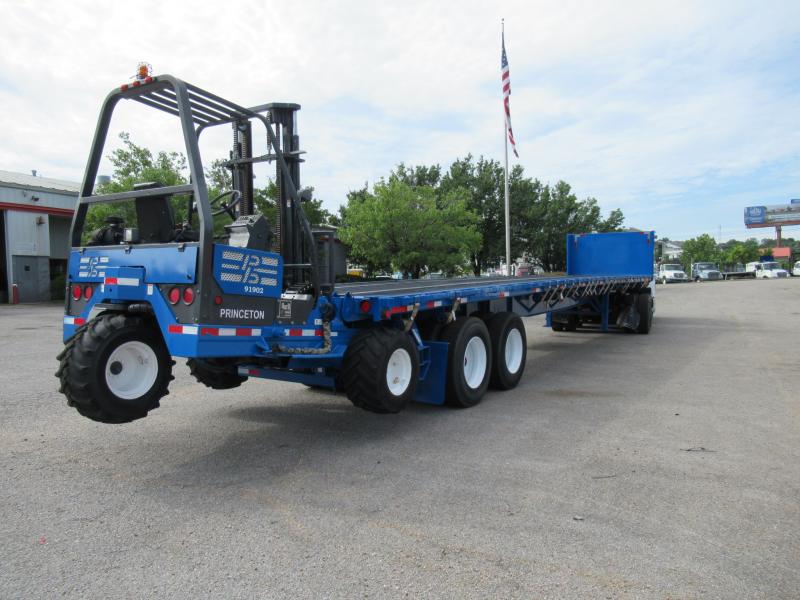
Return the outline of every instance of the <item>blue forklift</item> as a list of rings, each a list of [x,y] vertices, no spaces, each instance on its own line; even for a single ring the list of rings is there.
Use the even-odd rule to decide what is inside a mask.
[[[311,195],[300,188],[301,152],[297,130],[298,104],[272,103],[246,108],[169,75],[145,75],[112,91],[103,103],[72,224],[62,348],[57,376],[68,405],[91,420],[120,425],[147,416],[168,393],[175,357],[186,357],[191,374],[201,383],[215,390],[236,388],[252,376],[287,381],[344,392],[356,407],[379,413],[399,413],[411,400],[466,408],[478,404],[489,389],[506,390],[517,386],[525,369],[527,344],[522,316],[545,314],[554,331],[574,331],[581,327],[649,333],[654,311],[652,288],[653,232],[568,235],[568,274],[555,276],[495,277],[337,283],[332,235],[313,231],[302,207]],[[188,185],[163,186],[160,182],[139,182],[129,191],[97,195],[95,184],[113,111],[121,101],[132,101],[178,118],[183,136],[190,177]],[[210,199],[197,141],[206,129],[221,125],[232,128],[232,149],[225,165],[231,172],[231,188]],[[277,216],[272,224],[254,206],[253,165],[261,161],[275,165]],[[106,208],[104,226],[86,232],[87,213],[98,205]],[[262,141],[264,154],[252,153],[255,139]],[[108,212],[115,205],[129,209]]]

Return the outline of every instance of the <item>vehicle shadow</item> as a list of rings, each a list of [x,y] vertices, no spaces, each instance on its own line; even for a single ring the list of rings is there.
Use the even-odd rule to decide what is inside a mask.
[[[636,381],[628,383],[628,393],[649,393],[665,360],[678,372],[692,361],[670,352],[673,345],[657,343],[658,336],[681,337],[700,335],[707,341],[731,325],[723,319],[662,318],[650,335],[624,334],[596,337],[592,331],[537,336],[530,341],[526,373],[518,387],[512,392],[490,391],[480,405],[467,410],[413,403],[397,415],[380,415],[354,408],[344,394],[284,385],[274,389],[269,383],[240,389],[252,389],[246,405],[227,404],[202,417],[206,425],[191,432],[192,438],[207,438],[212,449],[187,455],[178,445],[184,443],[180,436],[159,440],[159,453],[188,458],[174,465],[158,479],[161,485],[184,487],[217,487],[268,483],[304,476],[323,477],[350,477],[370,471],[375,464],[440,448],[438,440],[449,440],[440,450],[444,456],[487,435],[484,425],[508,420],[530,423],[532,436],[554,411],[567,410],[566,418],[578,420],[589,418],[596,424],[615,417],[619,395],[614,374],[627,371],[633,357],[647,351],[650,360],[638,366]],[[582,369],[600,363],[609,374],[608,380],[598,380],[582,374]],[[587,401],[597,406],[588,414],[584,406]],[[563,443],[581,444],[576,428],[576,438]],[[280,390],[280,401],[274,402],[275,389]]]

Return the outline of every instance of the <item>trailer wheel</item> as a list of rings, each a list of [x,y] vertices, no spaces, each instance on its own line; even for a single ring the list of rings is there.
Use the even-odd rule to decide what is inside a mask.
[[[567,315],[566,322],[559,322],[551,319],[551,328],[553,331],[560,332],[566,331],[571,332],[575,332],[577,329],[580,323],[577,315],[571,314]]]
[[[487,323],[490,338],[493,361],[490,380],[490,387],[501,390],[508,390],[516,387],[521,378],[525,368],[527,345],[525,329],[521,317],[511,312],[501,312],[491,316]]]
[[[101,315],[79,330],[67,343],[59,357],[60,365],[57,374],[61,383],[60,391],[67,396],[68,403],[84,416],[99,422],[116,424],[125,423],[147,416],[149,411],[159,406],[159,400],[168,393],[168,384],[173,378],[171,373],[174,363],[169,354],[160,333],[152,321],[140,316],[115,313]]]
[[[651,328],[653,313],[653,300],[651,294],[645,293],[636,294],[636,300],[635,298],[637,312],[639,313],[639,324],[636,330],[637,333],[644,334],[648,334]]]
[[[490,378],[492,361],[491,342],[488,329],[483,321],[475,317],[453,321],[442,332],[440,341],[448,343],[448,363],[446,387],[446,401],[449,405],[465,408],[478,404],[487,390]]]
[[[399,413],[413,397],[419,377],[419,354],[416,346],[410,335],[399,329],[377,328],[363,331],[356,335],[347,350],[344,359],[341,381],[346,394],[353,404],[368,411],[379,413]]]
[[[230,389],[238,387],[248,378],[238,374],[237,366],[234,362],[224,359],[196,359],[192,358],[187,360],[187,365],[192,376],[199,382],[210,388],[218,390]]]

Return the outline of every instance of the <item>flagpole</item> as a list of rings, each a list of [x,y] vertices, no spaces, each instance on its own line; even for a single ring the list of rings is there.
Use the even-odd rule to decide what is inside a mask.
[[[508,157],[508,120],[504,110],[504,140],[505,158],[504,181],[504,204],[505,226],[505,247],[507,276],[511,277],[511,255],[510,232],[510,213],[509,190]],[[504,19],[501,19],[501,36],[504,36]]]

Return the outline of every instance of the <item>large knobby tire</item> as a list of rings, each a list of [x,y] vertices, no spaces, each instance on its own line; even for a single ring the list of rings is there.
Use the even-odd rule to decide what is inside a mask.
[[[446,401],[449,405],[463,408],[472,407],[480,402],[488,387],[491,373],[492,357],[490,336],[485,324],[481,319],[474,317],[455,320],[442,330],[439,341],[448,343],[448,362],[446,382]]]
[[[527,344],[525,329],[521,318],[513,312],[502,312],[493,315],[488,319],[487,326],[491,342],[492,365],[490,381],[490,386],[495,389],[504,390],[512,389],[517,386],[523,374],[526,362]]]
[[[648,334],[652,326],[653,310],[653,300],[651,294],[647,293],[641,293],[636,295],[635,301],[637,311],[639,314],[639,323],[636,332],[642,334]]]
[[[83,416],[99,422],[115,424],[125,423],[147,416],[149,411],[159,406],[160,399],[168,393],[168,384],[173,378],[171,372],[173,363],[159,330],[153,321],[142,316],[114,313],[100,315],[78,330],[68,342],[59,357],[60,365],[56,375],[61,381],[60,391],[67,396],[69,406],[73,406]]]
[[[237,365],[232,361],[228,359],[196,359],[192,358],[187,360],[187,365],[192,376],[199,382],[210,388],[217,390],[232,389],[240,386],[248,378],[238,374]]]
[[[379,413],[396,413],[401,411],[414,396],[419,378],[419,352],[410,334],[398,329],[376,328],[362,331],[356,335],[348,347],[344,359],[341,377],[341,383],[348,397],[354,405],[369,411]]]

